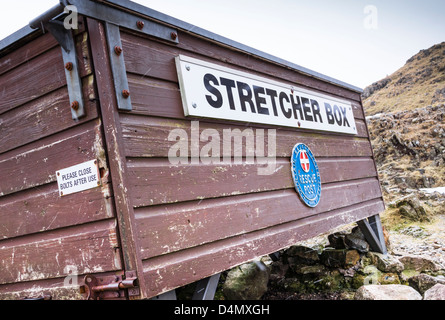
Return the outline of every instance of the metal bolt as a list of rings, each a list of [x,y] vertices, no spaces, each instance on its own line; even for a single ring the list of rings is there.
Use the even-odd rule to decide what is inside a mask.
[[[124,90],[122,91],[122,95],[124,98],[128,98],[130,96],[130,92],[128,90]]]
[[[197,104],[195,103],[193,103],[192,106],[193,108],[197,108]]]
[[[185,67],[187,71],[190,71],[190,66],[186,65],[188,66]]]
[[[171,38],[172,40],[176,40],[178,35],[177,34],[176,32],[171,32]]]
[[[71,71],[73,70],[73,63],[71,62],[67,62],[65,66],[66,70]]]
[[[137,21],[137,25],[138,29],[142,30],[144,27],[144,22],[142,21]]]
[[[118,56],[121,55],[121,54],[123,50],[121,47],[117,46],[115,46],[114,50],[115,52]]]
[[[79,103],[78,101],[74,101],[73,103],[72,101],[71,108],[76,111],[79,109]]]

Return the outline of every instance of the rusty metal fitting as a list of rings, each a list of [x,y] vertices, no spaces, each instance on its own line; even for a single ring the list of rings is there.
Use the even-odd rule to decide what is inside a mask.
[[[74,67],[72,62],[67,62],[65,66],[66,70],[71,71],[73,70],[73,66]]]
[[[128,90],[124,90],[122,91],[122,95],[124,98],[128,98],[130,96],[130,92]]]
[[[72,101],[71,107],[74,111],[78,111],[79,107],[79,103],[78,101],[74,101],[73,103]]]
[[[142,30],[144,27],[144,22],[142,21],[137,21],[136,26],[137,24],[138,29]]]
[[[172,40],[176,40],[178,35],[177,34],[176,32],[171,32],[171,38]]]
[[[118,56],[121,55],[121,54],[123,50],[120,46],[115,46],[114,50],[115,52]]]

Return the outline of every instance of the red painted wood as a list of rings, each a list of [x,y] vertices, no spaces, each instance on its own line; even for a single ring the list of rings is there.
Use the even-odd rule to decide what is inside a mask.
[[[0,268],[2,272],[0,279],[0,284],[19,282],[60,277],[64,275],[67,266],[76,266],[78,274],[118,270],[122,268],[119,251],[117,250],[119,246],[116,232],[114,219],[90,224],[39,234],[2,241],[0,247]]]
[[[284,248],[299,242],[316,236],[339,226],[372,216],[384,210],[384,204],[379,200],[373,200],[356,205],[303,219],[298,220],[234,237],[166,255],[162,255],[152,259],[144,260],[144,279],[149,289],[148,296],[155,296],[162,293],[220,272],[239,264],[250,261],[260,256],[275,252],[277,248]]]
[[[346,207],[381,197],[380,188],[377,180],[373,178],[359,181],[330,184],[322,187],[322,199],[316,208],[310,209],[303,204],[295,190],[290,189],[233,197],[205,200],[188,204],[162,206],[151,209],[141,209],[137,211],[139,234],[143,259],[212,242],[236,235],[245,234],[257,230],[268,228],[284,223],[327,212],[339,208]]]
[[[129,173],[132,189],[131,195],[135,207],[146,206],[219,197],[228,197],[235,195],[290,188],[294,187],[291,172],[290,159],[279,158],[275,164],[269,164],[271,175],[258,175],[258,167],[266,167],[257,163],[251,164],[245,164],[224,163],[222,159],[220,164],[206,164],[202,163],[185,165],[171,165],[167,159],[148,161],[129,160]],[[369,158],[346,158],[342,159],[321,159],[317,162],[319,167],[322,183],[328,183],[372,177],[376,175],[373,161]]]

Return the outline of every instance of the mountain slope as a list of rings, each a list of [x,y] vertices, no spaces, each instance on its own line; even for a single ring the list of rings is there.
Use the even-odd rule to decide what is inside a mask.
[[[412,110],[421,107],[445,103],[445,41],[426,50],[422,50],[407,61],[404,66],[389,76],[365,88],[362,98],[364,107],[367,115],[374,115],[378,113],[393,112],[405,110]]]
[[[385,199],[390,201],[406,193],[410,193],[423,188],[445,187],[445,41],[426,50],[422,50],[407,61],[403,67],[391,75],[367,87],[362,95],[372,145]]]

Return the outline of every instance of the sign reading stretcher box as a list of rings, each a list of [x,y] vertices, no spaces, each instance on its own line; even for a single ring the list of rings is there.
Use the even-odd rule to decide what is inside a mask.
[[[351,103],[313,91],[295,87],[290,85],[215,64],[180,55],[176,59],[176,63],[185,115],[189,116],[230,120],[290,127],[318,130],[351,134],[357,134]]]
[[[74,166],[57,171],[56,173],[59,191],[59,195],[62,196],[79,192],[97,187],[101,185],[99,169],[97,164],[97,160],[92,160]]]

